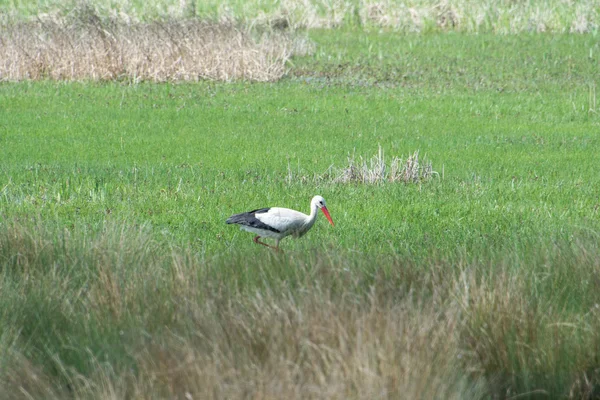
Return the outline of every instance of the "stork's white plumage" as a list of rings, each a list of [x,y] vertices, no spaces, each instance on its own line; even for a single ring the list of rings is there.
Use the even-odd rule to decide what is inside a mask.
[[[226,220],[226,224],[239,224],[241,229],[254,233],[257,235],[254,239],[255,243],[259,244],[279,250],[279,242],[285,237],[291,235],[295,238],[301,237],[312,227],[316,220],[319,208],[323,212],[333,227],[334,224],[326,206],[325,199],[320,196],[314,196],[311,202],[311,212],[309,216],[305,214],[291,209],[275,207],[258,209],[243,213],[233,215]],[[262,237],[268,237],[273,238],[277,241],[275,247],[269,245],[259,240]]]

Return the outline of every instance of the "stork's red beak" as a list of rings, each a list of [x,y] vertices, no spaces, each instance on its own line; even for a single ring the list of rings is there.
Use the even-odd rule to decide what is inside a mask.
[[[333,227],[334,225],[334,224],[330,215],[326,207],[324,205],[321,209],[324,214],[328,220],[331,224]]]

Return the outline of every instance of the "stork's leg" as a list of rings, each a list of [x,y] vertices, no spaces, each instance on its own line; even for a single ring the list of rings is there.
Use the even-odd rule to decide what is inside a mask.
[[[255,243],[260,244],[267,247],[277,250],[279,249],[270,245],[259,240],[260,238],[260,236],[256,236],[253,240]]]

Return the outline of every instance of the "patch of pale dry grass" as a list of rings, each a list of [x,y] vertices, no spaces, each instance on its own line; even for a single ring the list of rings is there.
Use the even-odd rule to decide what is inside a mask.
[[[117,19],[101,19],[92,11],[84,14],[85,18],[59,20],[48,18],[34,21],[5,24],[0,31],[0,81],[12,81],[45,79],[60,80],[118,80],[145,81],[212,80],[229,81],[233,80],[272,81],[279,79],[286,71],[285,63],[294,50],[295,45],[288,35],[272,32],[258,36],[227,22],[212,23],[189,20],[156,21],[147,23],[129,22]]]
[[[289,162],[285,179],[287,184],[314,182],[351,183],[371,184],[394,183],[422,183],[440,175],[433,168],[430,160],[419,156],[418,150],[404,158],[396,156],[392,157],[391,161],[386,161],[384,149],[379,145],[378,153],[369,159],[353,154],[348,156],[348,166],[343,168],[332,165],[328,168],[327,172],[321,175],[316,174],[312,176],[302,173],[300,166],[294,171]]]
[[[439,174],[433,170],[431,161],[419,157],[419,152],[417,151],[405,158],[397,157],[393,157],[388,165],[385,159],[384,150],[379,146],[378,153],[368,161],[360,156],[357,158],[353,155],[348,157],[348,167],[342,169],[332,168],[333,182],[340,183],[349,183],[354,182],[372,184],[387,182],[393,182],[416,183],[426,181]]]

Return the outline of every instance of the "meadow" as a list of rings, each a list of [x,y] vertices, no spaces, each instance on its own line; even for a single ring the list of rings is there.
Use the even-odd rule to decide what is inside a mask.
[[[336,398],[597,398],[600,390],[600,256],[597,243],[600,232],[599,112],[596,100],[600,47],[596,33],[531,33],[500,35],[493,29],[433,29],[429,32],[355,26],[356,22],[332,30],[298,23],[290,33],[306,45],[285,59],[285,74],[264,83],[249,79],[181,81],[136,80],[124,74],[115,79],[2,81],[0,91],[0,397],[73,399]],[[259,207],[280,206],[306,211],[314,194],[324,195],[336,227],[321,218],[301,240],[284,239],[280,255],[253,243],[251,235],[223,222],[231,214]],[[421,162],[430,162],[436,175],[413,182],[340,182],[337,178],[352,160],[385,161],[389,170],[392,157],[406,158],[418,150]]]

